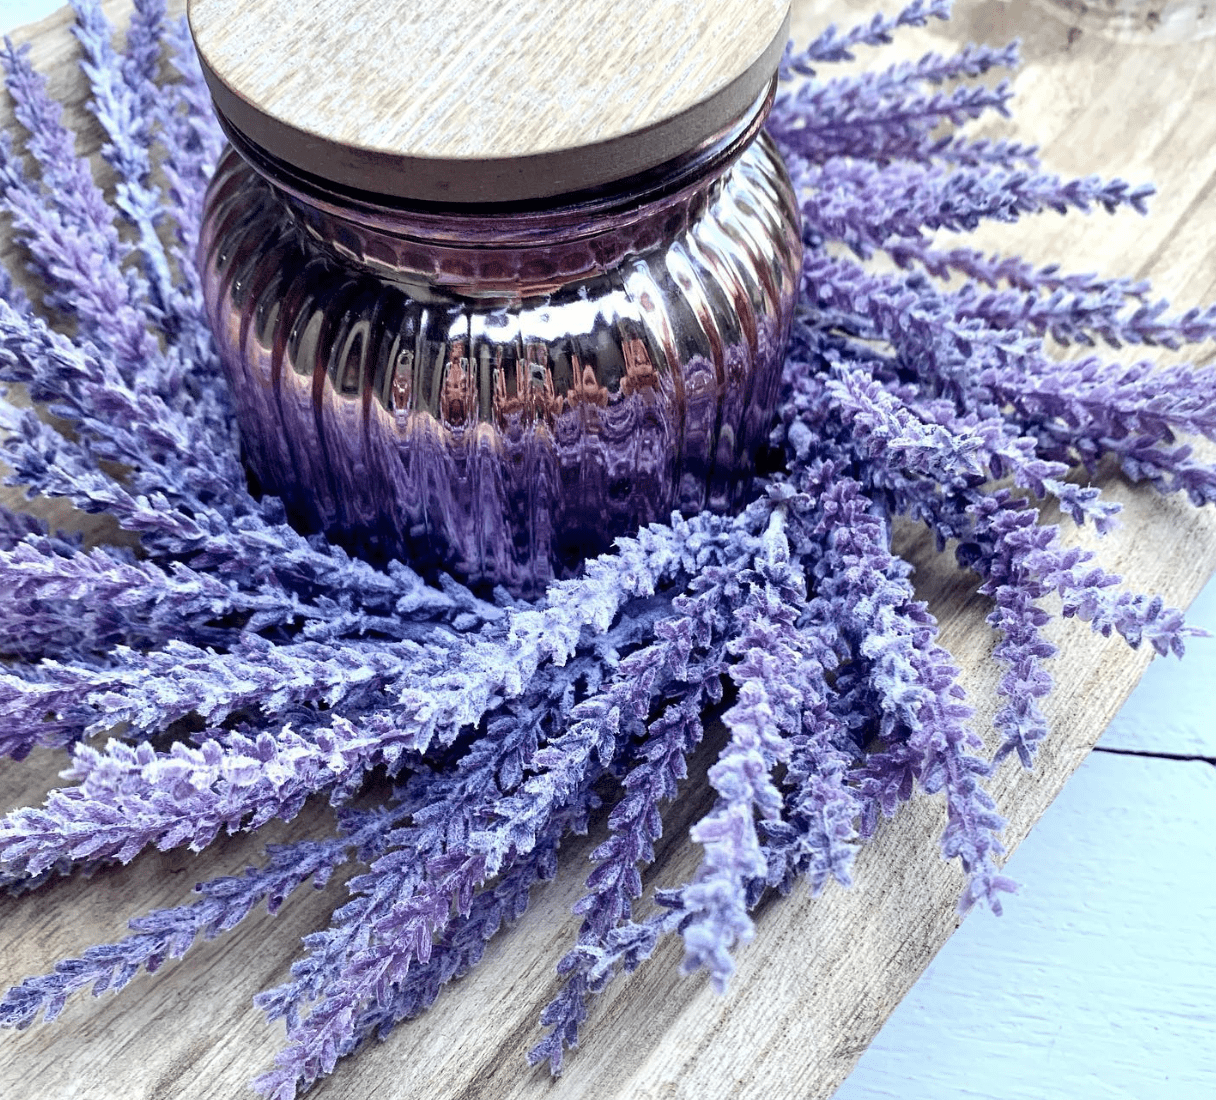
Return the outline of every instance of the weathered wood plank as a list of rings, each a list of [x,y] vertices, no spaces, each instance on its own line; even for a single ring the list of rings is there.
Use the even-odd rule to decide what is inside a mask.
[[[500,1097],[827,1097],[953,928],[960,875],[938,858],[935,840],[945,819],[938,800],[921,800],[888,823],[860,859],[853,891],[831,889],[814,902],[801,893],[766,906],[729,998],[717,998],[700,979],[681,979],[674,942],[630,980],[617,983],[595,1009],[585,1043],[558,1084],[524,1066],[521,1055],[537,1037],[536,1015],[555,987],[553,965],[578,928],[568,906],[578,893],[590,842],[571,844],[564,872],[511,933],[492,945],[479,971],[452,988],[430,1014],[346,1063],[313,1094],[321,1098]],[[991,236],[1078,267],[1150,272],[1186,301],[1212,296],[1216,229],[1207,182],[1216,172],[1216,48],[1211,43],[1168,55],[1079,38],[1024,6],[978,1],[960,4],[957,22],[908,36],[902,56],[978,38],[997,42],[1022,34],[1029,64],[1019,76],[1019,135],[1042,141],[1047,159],[1062,171],[1098,171],[1158,179],[1164,194],[1147,220],[1040,219]],[[24,1091],[35,1080],[40,1094],[84,1100],[238,1096],[249,1076],[267,1065],[280,1036],[248,1004],[253,993],[282,977],[303,933],[342,895],[333,886],[321,896],[293,899],[275,922],[261,916],[115,998],[71,1004],[60,1024],[0,1039],[0,1092]],[[122,870],[0,905],[5,930],[0,981],[49,969],[57,958],[119,934],[128,914],[184,898],[191,880],[238,869],[261,845],[244,838],[225,842],[200,857],[152,856]],[[1061,686],[1046,708],[1056,729],[1030,774],[1007,764],[996,780],[1010,848],[1020,842],[1088,750],[1144,668],[1148,658],[1070,621],[1053,629],[1065,652],[1052,667]],[[1175,499],[1163,500],[1114,479],[1109,493],[1126,504],[1125,526],[1102,545],[1103,560],[1137,588],[1163,591],[1173,602],[1188,603],[1216,565],[1216,520]],[[917,566],[917,584],[942,622],[943,639],[959,659],[986,730],[997,671],[988,660],[993,640],[969,581],[913,534],[900,539]],[[0,807],[35,800],[54,778],[46,759],[0,772]],[[842,21],[870,13],[872,0],[808,0],[795,6],[799,38],[831,16]],[[696,857],[675,820],[649,881],[670,884],[688,874]],[[70,50],[50,41],[63,30],[57,24],[38,32],[40,55],[70,85]],[[276,839],[319,827],[326,811],[316,810],[275,831]],[[698,809],[693,795],[676,808],[687,819]]]

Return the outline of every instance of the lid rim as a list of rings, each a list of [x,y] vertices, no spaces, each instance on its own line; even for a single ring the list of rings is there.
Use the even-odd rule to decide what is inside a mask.
[[[500,158],[415,156],[342,143],[302,129],[260,109],[225,82],[199,48],[199,62],[217,111],[235,131],[276,158],[340,187],[377,193],[390,199],[447,204],[483,204],[525,202],[608,186],[642,174],[714,140],[744,117],[773,78],[789,35],[790,15],[788,9],[778,32],[748,68],[710,96],[673,115],[632,131],[584,145]]]
[[[606,220],[635,215],[642,208],[693,188],[703,187],[729,168],[758,134],[773,102],[777,83],[776,75],[740,121],[715,141],[653,169],[595,189],[518,202],[494,203],[434,203],[338,187],[330,181],[302,172],[253,144],[221,116],[219,121],[235,151],[272,186],[301,203],[335,213],[363,225],[383,229],[389,223],[395,226],[403,216],[434,228],[454,231],[456,241],[464,224],[496,222],[495,238],[501,237],[505,226],[550,232],[556,223],[585,224],[593,222],[600,233]]]

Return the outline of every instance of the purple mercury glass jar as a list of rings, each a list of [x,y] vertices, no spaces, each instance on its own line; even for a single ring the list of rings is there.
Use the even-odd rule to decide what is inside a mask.
[[[626,179],[540,199],[445,204],[373,193],[327,179],[267,151],[218,107],[230,140],[205,200],[199,255],[206,306],[231,385],[249,466],[265,491],[281,496],[293,521],[373,559],[403,558],[423,572],[446,569],[473,584],[501,584],[516,594],[533,595],[624,535],[676,511],[729,510],[741,504],[771,423],[802,258],[798,212],[785,168],[761,127],[774,91],[771,76],[744,108],[690,148]]]

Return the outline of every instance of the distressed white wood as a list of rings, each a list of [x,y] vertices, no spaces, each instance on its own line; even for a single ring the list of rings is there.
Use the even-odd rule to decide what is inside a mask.
[[[1216,1095],[1216,939],[1216,881],[1212,875],[1216,821],[1216,766],[1096,752],[1084,762],[1005,868],[1023,886],[1000,919],[984,911],[970,915],[883,1027],[833,1100],[1166,1100],[1204,1100]]]

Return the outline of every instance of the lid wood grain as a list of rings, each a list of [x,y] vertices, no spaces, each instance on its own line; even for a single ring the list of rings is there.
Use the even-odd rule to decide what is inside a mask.
[[[454,202],[505,202],[547,197],[623,180],[698,147],[726,130],[760,98],[773,76],[788,34],[789,0],[419,0],[393,3],[382,0],[189,0],[190,25],[217,108],[245,138],[280,160],[339,185],[399,198]]]

